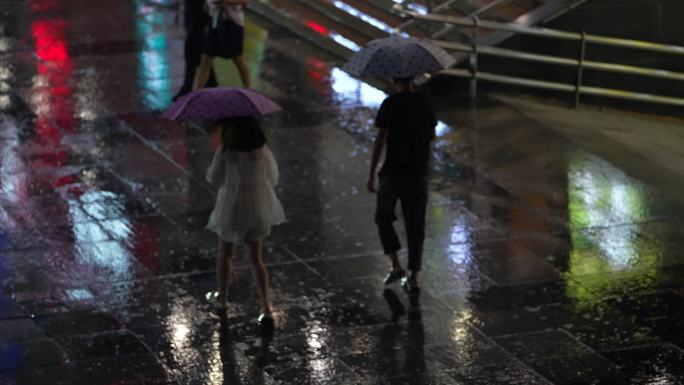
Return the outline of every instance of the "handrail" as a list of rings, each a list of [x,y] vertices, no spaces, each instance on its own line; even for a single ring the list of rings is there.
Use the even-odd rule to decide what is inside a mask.
[[[499,22],[486,20],[479,20],[479,28],[511,32],[542,37],[555,38],[566,40],[582,41],[582,33],[570,32],[546,28],[524,26],[516,24]],[[637,40],[611,37],[599,35],[587,34],[586,39],[587,43],[591,43],[605,45],[675,54],[684,55],[684,47],[680,46],[663,44]],[[419,13],[408,10],[402,10],[401,12],[415,18],[429,21],[445,23],[468,27],[475,27],[474,22],[471,18],[432,14],[423,15]]]
[[[485,80],[499,83],[560,91],[569,92],[575,92],[575,86],[562,83],[530,79],[496,74],[485,72],[481,72],[474,73],[466,69],[462,69],[454,68],[441,71],[445,75],[468,78],[475,77],[479,80]],[[587,94],[601,96],[608,96],[623,99],[635,100],[680,106],[684,108],[684,99],[651,94],[588,86],[581,86],[580,90],[582,94]]]
[[[473,37],[470,44],[431,39],[433,43],[446,49],[470,53],[470,70],[454,68],[440,71],[440,74],[467,78],[471,78],[471,95],[476,97],[478,80],[558,91],[575,93],[575,106],[579,103],[580,95],[594,95],[684,107],[684,98],[582,85],[583,73],[585,69],[680,81],[684,81],[684,72],[673,71],[608,62],[588,60],[584,57],[586,44],[593,44],[677,55],[684,55],[684,47],[636,40],[573,32],[485,20],[481,20],[475,16],[471,18],[432,14],[422,14],[408,10],[402,10],[402,12],[417,19],[471,28]],[[556,65],[568,66],[577,68],[577,78],[575,84],[569,84],[497,74],[479,71],[477,63],[479,55],[483,55]],[[478,33],[479,29],[489,29],[560,40],[580,42],[580,54],[578,58],[560,57],[479,44]]]
[[[468,18],[477,17],[482,15],[490,10],[514,0],[495,0],[489,3],[478,9],[472,12],[467,15]],[[431,35],[431,38],[438,38],[446,34],[451,31],[454,27],[453,25],[449,25],[437,31]]]
[[[477,45],[477,50],[479,54],[536,62],[561,65],[574,67],[580,65],[579,60],[539,54],[485,45]],[[659,78],[684,81],[684,72],[669,71],[665,70],[612,63],[584,60],[582,64],[586,69],[601,70],[612,72],[638,75]],[[444,41],[432,40],[434,44],[446,49],[448,49],[465,52],[472,52],[472,46],[468,44]]]
[[[428,11],[431,12],[438,12],[449,8],[459,0],[447,0]],[[400,32],[406,28],[410,26],[416,22],[417,18],[412,18],[402,23],[395,28],[397,32]],[[396,4],[394,9],[398,10],[403,13],[404,13],[402,6],[400,4]],[[420,13],[415,12],[418,14]]]

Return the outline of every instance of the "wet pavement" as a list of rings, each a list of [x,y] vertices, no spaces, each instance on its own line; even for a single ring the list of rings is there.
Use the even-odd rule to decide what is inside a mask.
[[[438,99],[440,123],[431,185],[423,289],[418,306],[411,304],[398,287],[383,288],[380,280],[388,268],[372,223],[373,197],[364,190],[372,129],[368,127],[385,93],[345,75],[336,63],[286,32],[250,15],[246,53],[258,87],[283,105],[285,112],[265,119],[267,134],[282,171],[279,193],[290,222],[274,229],[266,244],[278,324],[274,336],[262,336],[255,322],[259,311],[256,291],[246,258],[239,256],[227,313],[216,314],[206,296],[214,290],[215,238],[203,228],[213,205],[214,191],[202,180],[216,142],[200,124],[175,125],[158,117],[182,81],[182,41],[174,4],[167,1],[89,2],[74,0],[0,0],[0,384],[657,384],[684,384],[684,257],[681,253],[683,207],[663,194],[658,184],[647,184],[514,109],[493,101],[482,101],[477,109]],[[239,84],[232,63],[217,62],[221,84]]]

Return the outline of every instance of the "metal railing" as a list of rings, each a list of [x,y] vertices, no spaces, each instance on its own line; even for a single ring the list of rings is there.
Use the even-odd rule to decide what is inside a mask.
[[[506,4],[514,0],[493,0],[493,1],[479,8],[468,14],[466,17],[472,17],[479,16],[493,9]],[[428,0],[427,5],[427,9],[429,13],[439,13],[450,10],[454,4],[455,4],[460,0],[447,0],[437,5],[433,6],[433,1]],[[430,33],[430,38],[438,38],[445,35],[453,29],[453,25],[447,24],[440,29]],[[404,31],[409,27],[416,23],[419,18],[411,18],[395,28],[398,32]],[[403,12],[403,8],[398,3],[395,7],[396,10]]]
[[[617,47],[636,50],[684,56],[684,47],[636,40],[572,32],[485,20],[481,20],[477,17],[459,17],[437,14],[422,14],[401,8],[401,12],[415,19],[471,29],[471,44],[467,44],[433,39],[432,42],[446,49],[466,53],[470,60],[470,69],[461,69],[453,68],[440,71],[440,74],[467,78],[471,78],[471,96],[477,96],[477,80],[542,89],[575,93],[575,105],[579,104],[582,95],[591,95],[684,107],[684,98],[607,88],[588,86],[583,84],[583,73],[585,69],[633,75],[677,81],[684,81],[684,72],[673,71],[615,63],[586,60],[585,56],[587,44]],[[478,57],[481,55],[571,67],[575,67],[577,72],[576,82],[571,84],[517,77],[478,71]],[[482,29],[548,38],[552,39],[578,42],[578,58],[571,58],[540,54],[479,44],[479,36]]]

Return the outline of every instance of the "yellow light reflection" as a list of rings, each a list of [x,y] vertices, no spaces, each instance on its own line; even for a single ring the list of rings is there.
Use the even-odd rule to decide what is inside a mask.
[[[567,295],[577,301],[577,306],[581,308],[594,306],[615,290],[648,287],[654,283],[658,274],[659,254],[648,244],[639,241],[631,225],[639,216],[639,212],[646,204],[646,199],[638,182],[630,179],[627,175],[603,161],[586,155],[576,154],[570,160],[568,179],[569,211],[572,247],[569,257],[569,269],[566,275],[567,281]]]

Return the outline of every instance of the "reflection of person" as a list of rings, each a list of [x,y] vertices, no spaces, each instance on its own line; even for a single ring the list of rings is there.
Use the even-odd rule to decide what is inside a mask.
[[[196,74],[193,89],[203,88],[206,84],[212,67],[213,58],[217,56],[228,59],[233,59],[241,78],[244,87],[250,88],[250,73],[242,57],[244,34],[244,12],[243,8],[249,0],[206,0],[205,9],[209,15],[210,20],[205,30],[203,42],[202,56]]]
[[[267,363],[270,354],[269,345],[271,341],[270,337],[262,337],[258,355],[254,366],[250,360],[247,368],[243,367],[246,362],[242,361],[236,352],[240,351],[231,337],[230,322],[225,314],[219,314],[220,319],[220,333],[218,350],[222,366],[223,379],[222,384],[227,385],[256,384],[265,384],[264,372],[260,363]]]
[[[272,310],[269,298],[268,274],[262,258],[262,240],[269,235],[271,226],[285,221],[283,209],[274,191],[279,177],[277,164],[266,143],[266,139],[257,120],[252,117],[221,119],[217,122],[222,144],[216,151],[212,163],[207,172],[207,180],[218,189],[216,204],[206,227],[219,235],[219,253],[217,259],[217,272],[219,288],[217,301],[220,308],[226,308],[228,281],[232,271],[232,259],[235,253],[235,242],[243,241],[249,246],[252,265],[257,282],[263,310],[260,322],[272,325]]]
[[[384,251],[391,259],[392,269],[385,279],[386,285],[402,278],[402,286],[408,293],[417,293],[419,289],[418,274],[420,270],[425,232],[425,219],[427,199],[427,179],[429,164],[431,142],[435,137],[436,117],[427,99],[413,89],[411,78],[393,79],[393,84],[397,92],[384,100],[376,116],[375,124],[379,129],[373,147],[370,172],[367,184],[368,190],[375,193],[377,167],[382,153],[386,146],[386,156],[380,172],[375,219]],[[401,247],[393,222],[397,219],[395,212],[397,201],[400,201],[405,224],[408,246],[408,267],[410,271],[408,278],[399,261],[397,254]]]
[[[425,338],[423,323],[418,320],[410,319],[408,323],[389,323],[381,330],[378,342],[378,348],[384,352],[384,358],[378,368],[378,377],[401,378],[404,380],[410,378],[410,383],[428,383],[427,378],[423,378],[426,372],[426,368],[424,352]],[[403,366],[397,355],[403,353]],[[406,333],[402,333],[402,327],[406,327]],[[409,338],[403,339],[404,335]]]
[[[203,0],[185,0],[184,9],[184,15],[186,35],[184,46],[185,71],[183,83],[179,91],[174,97],[174,100],[192,91],[193,87],[196,70],[199,64],[202,53],[202,38],[205,28],[209,21],[209,17],[203,10]],[[212,87],[218,85],[213,67],[210,65],[208,79],[205,86]]]

